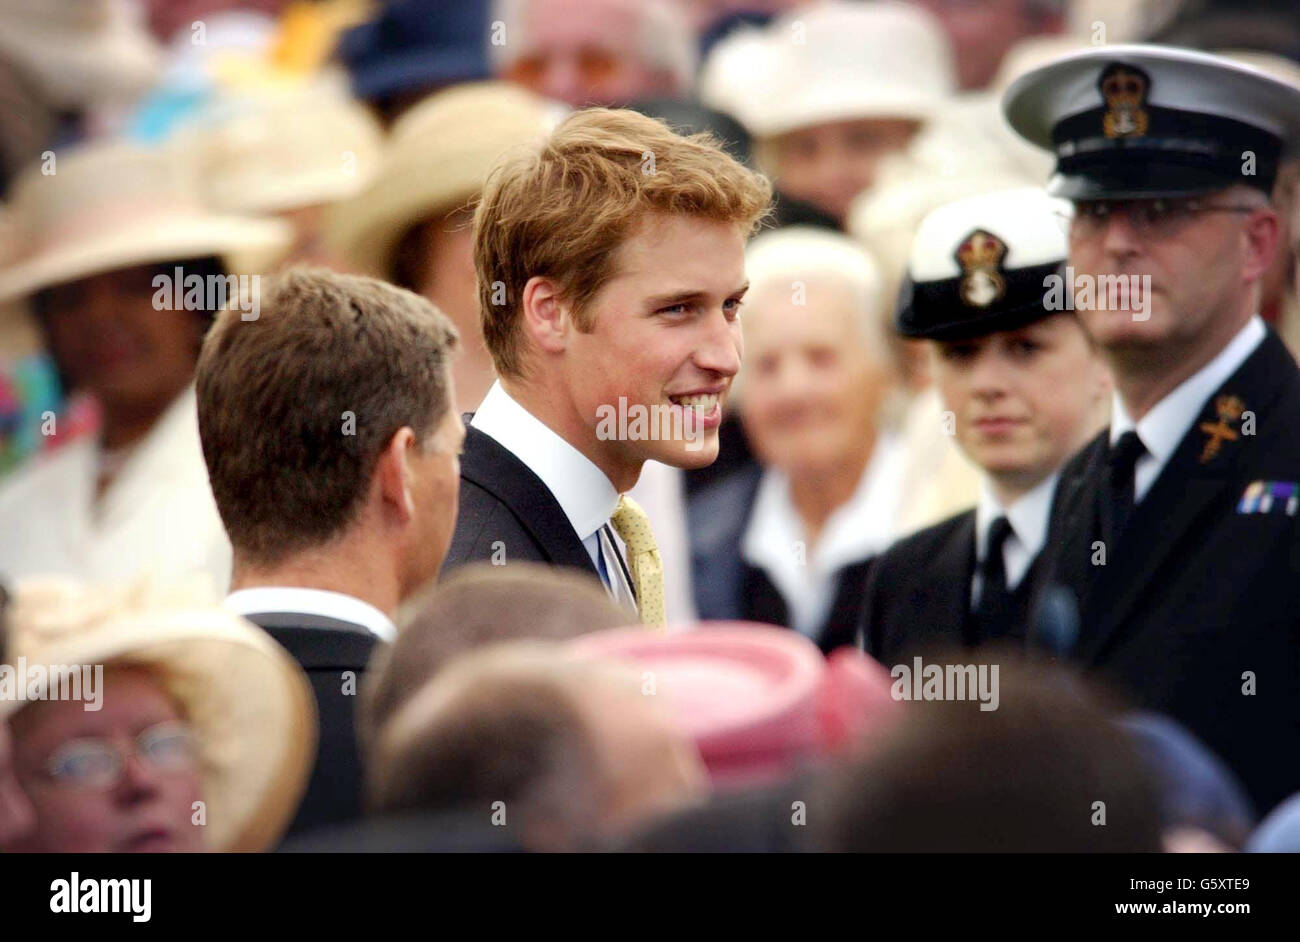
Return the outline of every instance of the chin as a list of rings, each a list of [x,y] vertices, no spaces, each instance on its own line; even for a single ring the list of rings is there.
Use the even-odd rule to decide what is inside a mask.
[[[670,466],[686,470],[699,469],[713,464],[717,459],[719,451],[719,441],[717,435],[713,434],[705,437],[700,443],[701,448],[686,448],[687,443],[676,442],[658,452],[644,455],[644,460],[654,460]]]

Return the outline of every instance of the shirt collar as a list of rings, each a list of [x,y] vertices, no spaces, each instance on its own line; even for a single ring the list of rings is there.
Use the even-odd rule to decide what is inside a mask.
[[[618,505],[619,494],[605,474],[576,448],[511,397],[498,380],[493,385],[471,420],[471,426],[490,436],[512,453],[536,474],[556,499],[580,539],[586,540],[609,520]]]
[[[226,608],[242,616],[272,613],[299,613],[333,618],[362,625],[382,640],[392,644],[396,637],[396,627],[389,617],[373,605],[351,595],[321,589],[302,587],[265,586],[242,589],[231,593],[225,600]]]
[[[999,516],[1006,516],[1015,537],[1027,551],[1031,559],[1037,556],[1045,543],[1055,489],[1060,472],[1054,472],[1005,508],[995,495],[987,477],[982,480],[980,496],[976,509],[976,558],[981,561],[985,556],[990,525]]]
[[[1207,401],[1254,351],[1268,334],[1262,320],[1256,313],[1216,357],[1164,397],[1140,421],[1134,422],[1117,391],[1114,395],[1109,441],[1113,446],[1125,431],[1135,430],[1149,452],[1162,468],[1195,421]]]

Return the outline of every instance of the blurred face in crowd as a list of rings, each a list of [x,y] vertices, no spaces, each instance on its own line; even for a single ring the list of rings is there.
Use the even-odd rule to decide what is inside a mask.
[[[411,449],[410,468],[413,477],[412,488],[417,517],[408,539],[410,571],[404,580],[403,596],[410,595],[436,576],[449,547],[454,529],[458,506],[460,463],[459,459],[464,443],[465,429],[458,410],[453,407],[448,409],[424,449]],[[454,386],[448,400],[454,403]]]
[[[316,266],[342,270],[341,259],[329,249],[324,238],[324,218],[326,207],[323,203],[286,210],[277,215],[291,225],[293,232],[293,243],[279,267],[286,268],[298,265]]]
[[[34,812],[15,775],[11,738],[6,721],[0,718],[0,848],[15,841],[29,831],[35,822]]]
[[[172,277],[171,266],[143,265],[90,276],[47,289],[42,313],[52,353],[70,387],[87,390],[99,400],[108,414],[146,415],[160,413],[193,378],[203,329],[197,314],[189,310],[155,310],[154,299],[159,290],[152,282],[159,271]]]
[[[1070,228],[1069,260],[1075,271],[1077,287],[1080,277],[1095,279],[1094,305],[1078,312],[1091,336],[1107,353],[1138,368],[1156,363],[1188,362],[1205,363],[1227,343],[1254,309],[1251,294],[1273,259],[1278,237],[1277,215],[1264,204],[1262,195],[1244,186],[1192,199],[1077,202]],[[1128,297],[1126,303],[1102,305],[1102,277],[1118,276],[1150,277],[1150,298]]]
[[[1107,369],[1074,315],[1062,312],[1013,331],[998,332],[968,340],[935,343],[933,374],[945,408],[954,414],[957,440],[968,456],[988,473],[1018,490],[1028,490],[1057,468],[1102,428],[1109,387]]]
[[[751,298],[745,314],[747,365],[741,406],[746,435],[762,463],[783,470],[796,479],[805,475],[820,476],[847,465],[861,464],[868,457],[882,406],[895,380],[895,370],[879,333],[868,329],[860,298],[844,283],[826,278],[806,282],[802,305],[790,286],[776,280],[766,283]]]
[[[682,91],[672,71],[649,61],[642,46],[645,21],[644,0],[528,0],[524,5],[524,21],[519,40],[526,48],[507,67],[503,77],[548,98],[561,101],[575,108],[590,105],[621,106],[640,98],[673,96]]]
[[[652,213],[645,217],[615,252],[614,273],[583,310],[587,330],[579,329],[572,307],[559,300],[549,281],[535,276],[525,287],[523,304],[547,317],[544,324],[525,311],[526,326],[557,374],[564,401],[553,404],[561,431],[623,491],[634,484],[644,461],[653,459],[676,467],[693,468],[711,465],[718,453],[718,429],[732,380],[739,369],[743,346],[738,314],[747,286],[744,271],[744,238],[738,225],[687,216]],[[627,402],[626,434],[609,435],[613,422],[601,423],[601,416],[622,412],[620,398]],[[633,423],[637,414],[647,417],[640,435]]]
[[[1063,26],[1062,15],[1036,10],[1031,0],[912,0],[918,5],[927,9],[941,21],[952,45],[956,61],[959,87],[966,91],[983,88],[993,80],[1006,52],[1023,39],[1037,34],[1060,32]]]
[[[809,203],[843,223],[847,220],[849,209],[855,197],[873,184],[882,158],[906,148],[919,126],[916,121],[902,119],[883,118],[838,121],[808,126],[778,136],[774,141],[775,174],[779,189],[790,196]]]
[[[200,770],[191,734],[187,732],[176,704],[153,675],[139,668],[109,668],[104,674],[102,709],[88,712],[80,700],[43,701],[30,704],[13,717],[16,775],[37,811],[34,833],[5,845],[5,851],[50,852],[191,852],[203,850],[201,829],[193,824],[194,803],[200,801]]]

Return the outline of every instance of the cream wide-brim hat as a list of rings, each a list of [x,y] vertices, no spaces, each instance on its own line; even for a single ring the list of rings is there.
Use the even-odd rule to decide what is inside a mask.
[[[149,148],[133,143],[113,141],[88,145],[55,155],[54,172],[46,175],[41,162],[31,167],[18,179],[10,208],[19,239],[16,254],[0,262],[0,302],[27,297],[47,287],[130,266],[211,255],[222,258],[228,274],[256,274],[265,272],[287,251],[292,241],[292,228],[283,221],[212,212],[199,193],[192,154],[175,147]]]
[[[837,121],[859,119],[902,119],[925,123],[956,89],[951,45],[939,21],[921,8],[887,0],[865,4],[828,0],[822,3],[799,7],[771,21],[765,28],[719,43],[702,79],[706,100],[731,111],[756,139],[769,139],[798,129]]]
[[[434,94],[404,113],[393,126],[381,164],[370,185],[357,195],[333,205],[326,222],[326,242],[352,266],[367,274],[388,278],[396,245],[409,226],[468,204],[479,193],[491,169],[506,152],[538,145],[558,122],[561,112],[556,106],[520,88],[500,81],[463,84]]]
[[[26,667],[60,665],[142,666],[155,671],[196,732],[200,749],[207,849],[225,852],[258,852],[274,847],[298,809],[315,759],[318,735],[314,696],[306,676],[288,654],[258,627],[208,602],[204,595],[186,586],[162,588],[140,583],[130,586],[87,586],[68,579],[48,578],[18,583],[8,611],[8,664],[23,657]],[[29,700],[0,700],[0,720],[26,706]]]

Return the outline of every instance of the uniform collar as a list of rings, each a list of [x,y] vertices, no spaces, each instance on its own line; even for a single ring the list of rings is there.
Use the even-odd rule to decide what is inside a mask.
[[[1055,472],[1007,506],[1003,506],[994,493],[987,477],[982,480],[980,496],[976,509],[976,558],[981,561],[985,557],[990,526],[997,517],[1006,516],[1015,537],[1026,550],[1030,559],[1036,557],[1045,543],[1055,489],[1059,472]]]
[[[1165,465],[1200,414],[1211,395],[1226,382],[1265,339],[1267,331],[1261,318],[1256,313],[1217,356],[1163,398],[1140,421],[1134,422],[1117,391],[1114,395],[1109,438],[1112,447],[1125,431],[1135,430],[1159,468]]]
[[[618,504],[619,494],[605,474],[576,448],[511,397],[498,380],[492,386],[470,422],[473,427],[493,438],[534,472],[556,499],[579,538],[585,541],[609,520]]]

